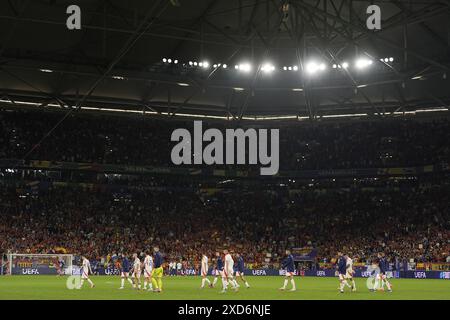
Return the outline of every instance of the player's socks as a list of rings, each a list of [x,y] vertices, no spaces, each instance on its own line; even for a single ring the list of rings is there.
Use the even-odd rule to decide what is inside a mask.
[[[157,279],[158,284],[158,288],[160,292],[163,288],[162,279],[160,278]]]
[[[344,283],[347,287],[351,288],[351,285],[346,281],[348,280],[344,280]]]
[[[345,285],[343,281],[340,283],[340,287],[339,289],[342,293],[344,289],[344,287]]]
[[[284,290],[286,287],[288,283],[288,279],[286,279],[285,278],[284,283],[281,289]]]
[[[377,290],[379,286],[379,280],[377,279],[375,279],[374,286],[373,285],[373,290]]]
[[[392,291],[390,283],[386,280],[385,279],[386,285],[389,291]]]
[[[84,283],[84,279],[81,279],[81,282],[79,288],[81,288],[82,287]]]
[[[218,277],[215,277],[212,284],[212,287],[216,287],[215,286],[218,280]]]
[[[296,289],[296,285],[294,279],[291,279],[292,289],[290,290],[295,291]]]
[[[147,288],[147,282],[148,284],[147,280],[144,280],[144,282],[143,289],[146,290]]]
[[[211,281],[207,278],[205,278],[205,282],[209,283],[207,284],[210,285],[211,285]]]
[[[152,281],[153,289],[154,287],[156,291],[157,290],[159,289],[158,284],[156,280],[156,279],[153,278]]]
[[[94,287],[94,282],[93,284],[92,280],[88,279],[87,280],[91,287]]]
[[[121,278],[121,288],[125,287],[124,286],[125,280],[124,278]]]
[[[201,282],[201,288],[204,288],[205,284],[206,280],[205,282],[205,278],[203,278]]]
[[[129,278],[127,278],[128,282],[132,285],[134,286],[134,285],[133,281]]]
[[[248,282],[246,280],[245,282],[245,286],[248,288],[250,288],[250,286]]]
[[[223,290],[226,290],[228,286],[228,283],[226,279],[222,278],[222,282]]]
[[[352,290],[355,291],[356,291],[356,284],[354,279],[352,279]]]

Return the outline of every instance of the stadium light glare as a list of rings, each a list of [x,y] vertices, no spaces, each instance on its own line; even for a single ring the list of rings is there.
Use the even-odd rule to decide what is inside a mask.
[[[315,74],[319,69],[319,65],[318,67],[317,63],[313,62],[308,62],[310,63],[307,63],[306,67],[306,71],[310,74]]]
[[[373,62],[372,60],[364,58],[359,58],[361,59],[356,60],[355,65],[357,69],[364,69],[370,66]]]
[[[222,68],[226,69],[228,67],[226,66],[228,65],[224,64],[223,63]]]
[[[190,85],[187,83],[176,83],[180,86],[185,86],[186,87]]]
[[[245,89],[240,87],[239,87],[232,88],[236,91],[244,91]]]
[[[294,65],[296,66],[293,66],[293,71],[298,71],[298,66]]]
[[[252,68],[252,66],[248,63],[241,63],[243,64],[239,64],[239,70],[245,72],[249,72]]]
[[[284,65],[283,70],[287,71],[285,70],[289,69],[285,66]]]
[[[207,67],[208,69],[210,65],[208,61],[203,61],[202,63],[202,67],[206,69]]]
[[[53,71],[54,70],[46,69],[40,69],[41,72],[48,73],[52,73]]]
[[[347,62],[343,62],[342,64],[342,68],[347,69],[349,67],[349,63]]]
[[[274,71],[275,70],[275,66],[269,63],[266,63],[262,65],[261,70],[262,71],[265,73],[270,73]]]
[[[191,61],[189,61],[189,65],[192,66],[193,64],[193,62]]]

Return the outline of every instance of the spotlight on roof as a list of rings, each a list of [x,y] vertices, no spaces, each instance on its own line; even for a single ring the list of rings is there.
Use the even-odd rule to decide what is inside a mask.
[[[178,60],[174,60],[174,64],[178,64]]]
[[[319,68],[318,67],[317,63],[313,62],[308,62],[306,66],[306,70],[309,74],[313,74],[317,72]]]
[[[168,59],[164,58],[161,60],[165,63],[168,61],[166,60]]]
[[[389,58],[385,58],[384,61],[384,62],[388,63],[386,62],[389,62]]]
[[[369,67],[373,62],[372,60],[364,58],[359,58],[355,63],[356,68],[361,69],[363,69]]]
[[[111,77],[114,79],[117,80],[122,80],[126,79],[122,76],[115,75]]]
[[[193,63],[194,66],[197,66],[198,64],[195,60]]]
[[[224,64],[223,63],[222,68],[226,69],[228,67],[226,66],[228,65]]]
[[[186,87],[190,85],[187,83],[176,83],[180,86],[185,86]]]
[[[336,63],[335,65],[334,63],[332,66],[333,69],[336,69],[337,67]]]
[[[215,64],[214,63],[213,68],[217,68],[218,66],[219,65]]]
[[[389,59],[390,62],[393,62],[394,60],[393,56],[392,58],[391,56]]]
[[[207,69],[210,65],[208,61],[205,61],[201,62],[201,65],[199,64],[201,66],[206,69],[206,67]]]
[[[342,65],[343,68],[346,69],[349,67],[349,63],[345,62],[343,62]]]
[[[193,62],[191,61],[189,61],[189,65],[192,66],[193,64]]]
[[[232,88],[236,91],[244,91],[245,89],[240,87],[239,87]]]
[[[235,69],[238,70],[239,70],[239,65],[235,65]]]
[[[48,73],[52,73],[53,71],[54,70],[46,69],[40,69],[41,72]]]
[[[298,66],[294,65],[296,66],[293,66],[293,70],[296,71],[298,71]]]
[[[248,63],[243,63],[239,65],[239,70],[245,72],[249,72],[251,69],[252,68],[250,64]]]
[[[261,70],[262,71],[265,73],[270,73],[274,71],[275,69],[275,68],[272,64],[268,63],[266,63],[262,65]]]
[[[284,65],[283,70],[287,71],[285,70],[289,69],[285,66]]]
[[[167,59],[168,64],[169,63],[172,63],[172,59],[168,58],[170,59]]]

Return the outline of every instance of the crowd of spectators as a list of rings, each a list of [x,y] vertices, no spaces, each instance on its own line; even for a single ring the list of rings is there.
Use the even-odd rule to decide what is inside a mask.
[[[160,246],[168,261],[184,261],[196,266],[203,252],[212,257],[216,250],[228,248],[243,255],[247,263],[262,267],[276,266],[287,248],[311,247],[317,249],[317,262],[331,262],[339,249],[349,253],[359,261],[367,262],[379,251],[385,252],[392,261],[397,259],[420,262],[445,262],[450,254],[450,187],[446,185],[416,186],[407,192],[396,190],[317,190],[284,192],[256,190],[238,191],[232,189],[213,193],[205,193],[167,189],[158,191],[147,188],[128,190],[116,193],[80,189],[73,187],[55,188],[32,195],[19,192],[15,189],[1,188],[1,199],[0,247],[4,252],[43,253],[66,252],[76,254],[85,254],[98,261],[122,253],[139,253],[156,245]]]
[[[142,117],[133,118],[127,117],[74,114],[69,117],[38,146],[40,139],[63,117],[61,113],[24,112],[0,111],[0,159],[22,159],[31,148],[35,148],[27,159],[110,164],[173,166],[170,158],[171,150],[175,143],[170,141],[173,130],[177,128],[186,128],[193,134],[193,121],[158,120]],[[294,123],[280,127],[271,127],[280,129],[280,170],[376,168],[380,167],[429,165],[450,161],[450,123],[448,119],[421,121],[410,119],[384,119],[376,121],[329,123]],[[237,124],[218,122],[203,125],[205,131],[209,126],[221,129],[236,128]],[[246,129],[245,124],[241,126]]]

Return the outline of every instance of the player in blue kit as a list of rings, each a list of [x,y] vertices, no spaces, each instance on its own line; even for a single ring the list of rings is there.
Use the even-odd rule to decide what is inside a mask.
[[[246,288],[250,288],[250,286],[248,282],[246,280],[244,276],[244,267],[245,267],[243,258],[242,257],[238,252],[236,255],[237,260],[236,273],[235,272],[236,278],[237,280],[241,279],[244,283],[246,287]],[[238,286],[239,288],[239,285]]]
[[[379,253],[378,256],[378,265],[380,272],[377,276],[377,282],[376,280],[374,289],[376,290],[379,289],[379,285],[381,281],[381,290],[384,290],[384,286],[386,283],[386,286],[389,292],[392,292],[392,288],[391,285],[387,279],[386,275],[386,271],[388,271],[388,262],[386,258],[384,253]]]
[[[342,293],[344,293],[344,287],[346,286],[351,287],[348,283],[346,279],[347,267],[347,260],[345,256],[344,256],[342,252],[338,252],[337,269],[337,271],[340,283],[339,290]]]
[[[215,277],[212,284],[211,283],[211,287],[215,287],[219,277],[221,278],[222,282],[223,288],[225,287],[225,283],[226,279],[224,279],[225,275],[224,274],[224,265],[223,260],[219,252],[216,252],[216,260],[215,273]]]
[[[291,250],[286,250],[286,257],[282,264],[282,269],[286,269],[286,274],[283,286],[278,289],[283,290],[285,290],[288,284],[289,279],[293,287],[289,290],[291,291],[296,291],[296,285],[294,279],[295,270],[295,266],[294,259],[290,251]]]
[[[124,289],[125,278],[133,287],[133,281],[129,277],[130,263],[126,256],[122,254],[121,257],[120,265],[121,277],[121,287],[118,289]]]

